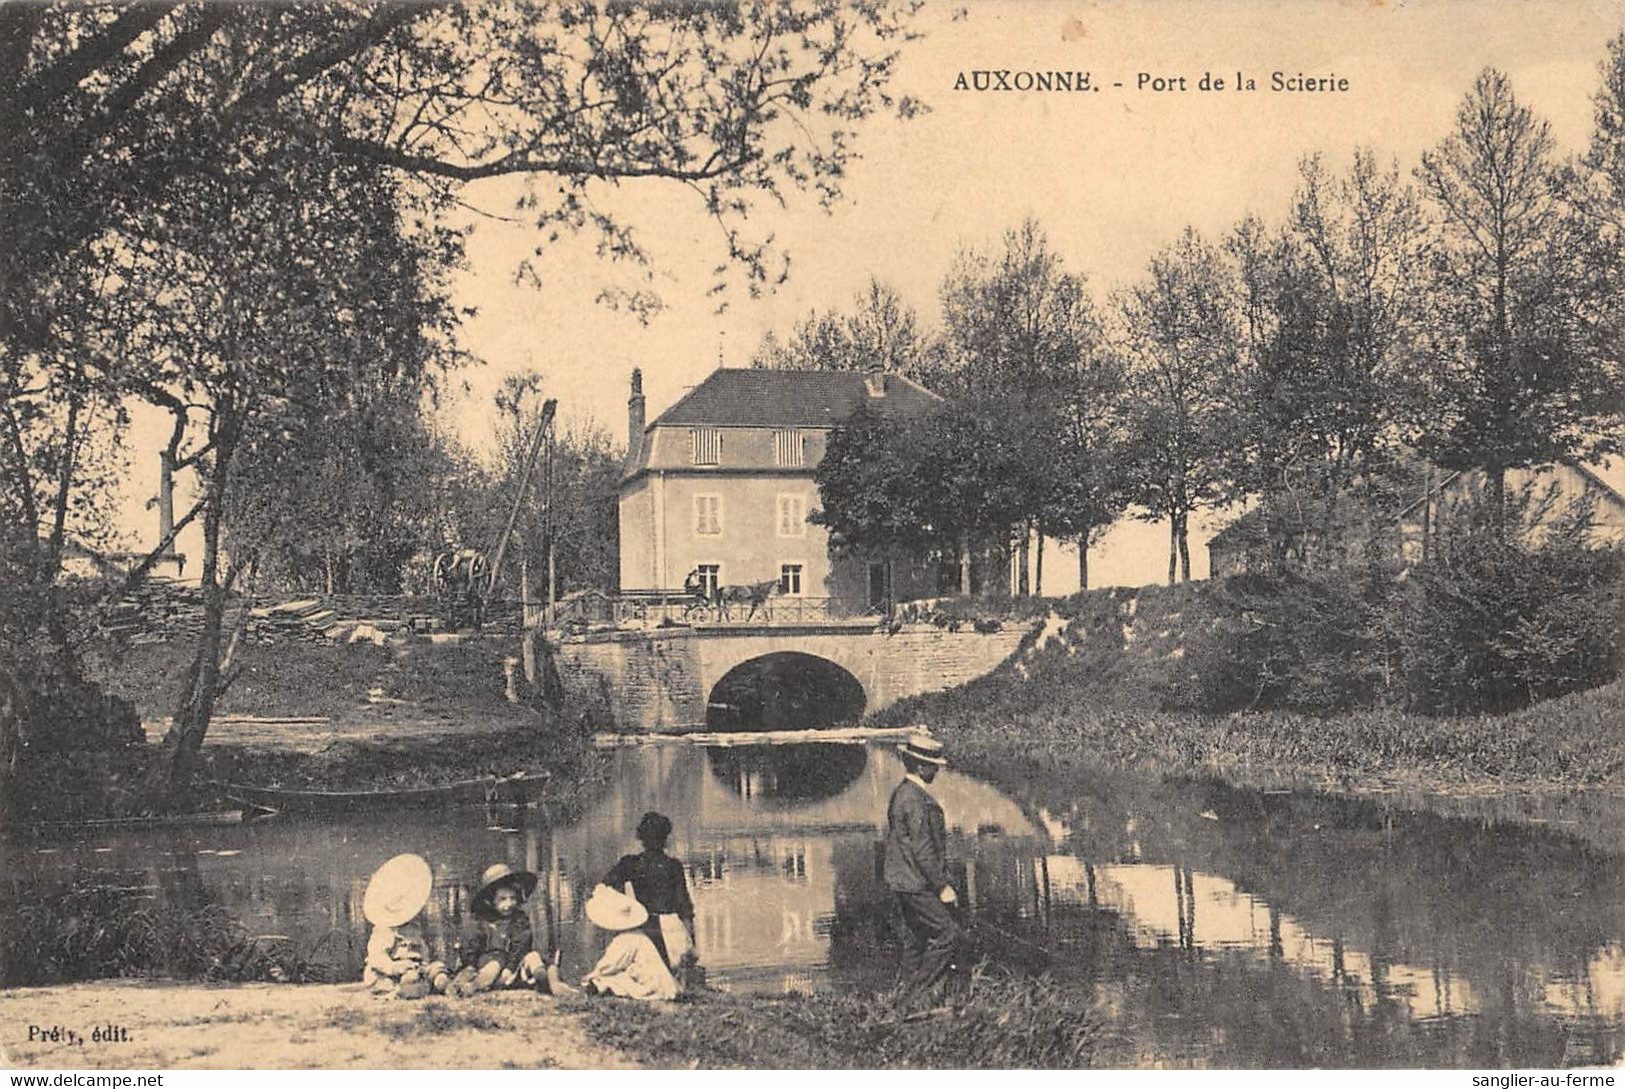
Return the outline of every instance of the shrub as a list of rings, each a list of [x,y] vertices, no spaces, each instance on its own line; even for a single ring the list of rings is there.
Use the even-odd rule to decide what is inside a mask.
[[[1416,589],[1399,638],[1407,698],[1414,708],[1432,713],[1511,710],[1545,699],[1597,686],[1619,675],[1625,615],[1625,554],[1618,549],[1591,549],[1576,535],[1560,534],[1537,546],[1494,532],[1476,531],[1440,541],[1434,556],[1414,570]]]
[[[3,913],[3,956],[0,960],[0,986],[12,987],[129,976],[157,976],[194,979],[302,982],[325,978],[328,970],[314,960],[318,949],[302,950],[286,939],[253,937],[219,905],[181,906],[145,898],[134,891],[75,884],[27,901],[8,896]]]
[[[1217,585],[1208,604],[1214,618],[1210,625],[1187,633],[1187,658],[1196,678],[1196,709],[1217,712],[1258,708],[1294,709],[1319,714],[1381,702],[1392,682],[1391,647],[1384,638],[1384,618],[1398,605],[1402,592],[1394,587],[1392,572],[1375,565],[1358,572],[1288,573],[1272,576],[1242,575]]]

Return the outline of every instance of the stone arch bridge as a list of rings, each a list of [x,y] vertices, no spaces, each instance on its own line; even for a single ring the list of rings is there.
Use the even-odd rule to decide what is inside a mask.
[[[618,729],[625,732],[683,732],[717,724],[717,713],[738,712],[738,698],[727,694],[751,683],[752,669],[764,670],[783,662],[833,680],[840,712],[826,722],[879,710],[904,698],[957,685],[986,674],[1017,651],[1027,627],[1013,625],[996,632],[950,631],[928,625],[907,625],[894,631],[867,625],[832,623],[795,626],[701,626],[633,631],[617,630],[564,638],[556,646],[558,666],[568,694],[605,693]]]

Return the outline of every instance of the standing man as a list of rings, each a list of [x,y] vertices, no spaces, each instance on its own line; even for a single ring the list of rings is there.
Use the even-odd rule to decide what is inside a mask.
[[[910,937],[903,964],[907,988],[918,994],[938,987],[948,971],[960,929],[950,909],[958,897],[948,879],[944,812],[927,788],[946,761],[942,742],[922,732],[898,747],[907,774],[891,795],[888,807],[883,873],[887,886],[893,890]]]

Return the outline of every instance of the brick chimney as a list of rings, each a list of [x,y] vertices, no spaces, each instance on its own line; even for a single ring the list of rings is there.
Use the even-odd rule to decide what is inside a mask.
[[[877,359],[872,359],[865,365],[865,386],[868,396],[872,398],[884,397],[886,393],[885,373],[883,363]]]
[[[642,387],[641,370],[635,367],[631,373],[628,413],[627,461],[629,466],[636,463],[641,453],[641,446],[646,420],[646,402]]]

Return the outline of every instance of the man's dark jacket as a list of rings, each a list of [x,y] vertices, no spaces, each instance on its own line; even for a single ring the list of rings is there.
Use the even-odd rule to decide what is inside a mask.
[[[948,884],[946,857],[946,834],[943,810],[930,794],[913,781],[904,779],[894,791],[888,806],[888,830],[884,853],[883,876],[888,887],[897,892],[916,893],[937,893]]]

